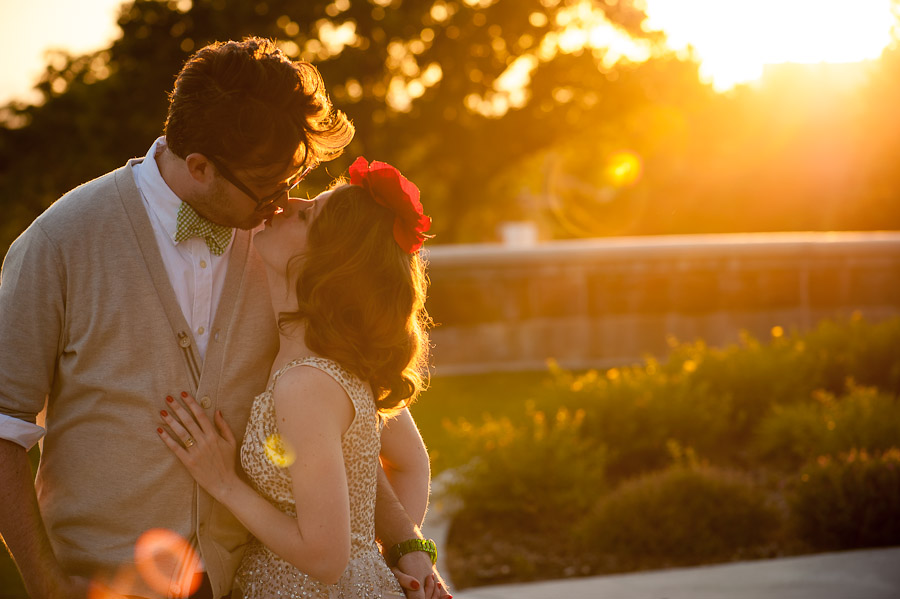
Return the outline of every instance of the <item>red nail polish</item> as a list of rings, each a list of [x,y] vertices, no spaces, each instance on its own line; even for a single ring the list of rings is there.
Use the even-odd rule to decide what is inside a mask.
[[[163,433],[163,429],[161,428],[157,428],[157,430],[158,434],[162,434]]]
[[[412,590],[418,590],[420,586],[418,582],[419,581],[413,580],[410,585],[412,588]]]
[[[170,396],[167,396],[166,399],[166,401],[170,403],[174,402],[174,398]]]
[[[181,394],[182,398],[186,398],[188,397],[188,393],[183,391]]]
[[[163,417],[167,417],[168,415],[168,414],[166,410],[161,410],[160,413]]]

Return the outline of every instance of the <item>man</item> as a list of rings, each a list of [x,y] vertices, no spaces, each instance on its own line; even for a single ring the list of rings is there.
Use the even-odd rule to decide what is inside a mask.
[[[250,242],[251,230],[272,215],[310,168],[339,154],[353,136],[352,123],[332,106],[314,66],[290,61],[268,40],[254,38],[204,47],[183,66],[171,95],[165,131],[145,157],[73,190],[41,215],[9,249],[0,278],[0,531],[15,559],[31,598],[84,597],[89,584],[105,586],[126,595],[220,597],[228,594],[247,534],[236,520],[197,486],[156,437],[160,399],[187,391],[211,414],[220,409],[234,430],[243,431],[253,397],[263,389],[278,344],[262,266]],[[427,455],[408,413],[388,429],[383,459],[400,502],[383,475],[380,479],[376,526],[386,546],[400,546],[400,583],[414,591],[431,584],[431,557],[412,542],[420,534],[400,503],[420,522],[424,515],[428,482]],[[33,486],[26,452],[45,432],[35,423],[46,402],[46,427],[39,470]],[[196,554],[203,574],[194,579],[188,566]]]

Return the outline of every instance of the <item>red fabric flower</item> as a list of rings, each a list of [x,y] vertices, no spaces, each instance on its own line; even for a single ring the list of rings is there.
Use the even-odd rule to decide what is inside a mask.
[[[374,160],[370,165],[364,157],[358,157],[350,167],[350,184],[362,186],[369,192],[377,203],[390,209],[395,215],[393,230],[393,236],[401,248],[408,253],[413,253],[422,247],[425,240],[434,236],[424,234],[431,228],[431,218],[424,215],[418,188],[401,174],[394,166]]]

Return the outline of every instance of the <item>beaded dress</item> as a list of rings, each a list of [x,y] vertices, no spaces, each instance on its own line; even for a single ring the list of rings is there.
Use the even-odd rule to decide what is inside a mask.
[[[376,411],[374,400],[367,386],[359,379],[331,360],[317,357],[309,357],[290,362],[274,373],[267,389],[254,400],[241,449],[241,463],[255,490],[283,512],[296,517],[296,509],[285,459],[286,450],[280,438],[276,422],[273,389],[279,377],[290,368],[302,365],[316,368],[328,374],[340,384],[352,401],[356,415],[341,441],[350,498],[351,547],[348,566],[337,583],[332,585],[325,584],[305,574],[276,555],[256,539],[252,540],[243,558],[235,580],[235,587],[242,591],[244,599],[297,598],[361,599],[366,598],[403,597],[403,592],[378,550],[374,534],[374,511],[377,482],[377,469],[382,421]]]

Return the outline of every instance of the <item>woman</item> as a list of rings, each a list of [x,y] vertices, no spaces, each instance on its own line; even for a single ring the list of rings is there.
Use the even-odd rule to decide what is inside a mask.
[[[379,552],[374,537],[374,508],[381,431],[385,420],[411,402],[422,387],[421,375],[427,350],[424,264],[417,254],[431,222],[423,213],[417,188],[391,166],[358,158],[351,167],[350,185],[339,185],[307,202],[292,202],[254,237],[254,244],[265,263],[274,311],[279,323],[280,349],[272,366],[267,390],[255,399],[240,452],[242,466],[253,487],[241,480],[234,467],[236,440],[219,412],[215,416],[215,429],[193,399],[185,398],[193,418],[171,397],[162,415],[172,433],[160,428],[157,432],[203,488],[235,514],[255,537],[244,557],[235,582],[246,599],[266,597],[403,597],[402,590]],[[444,591],[426,583],[429,596]]]

